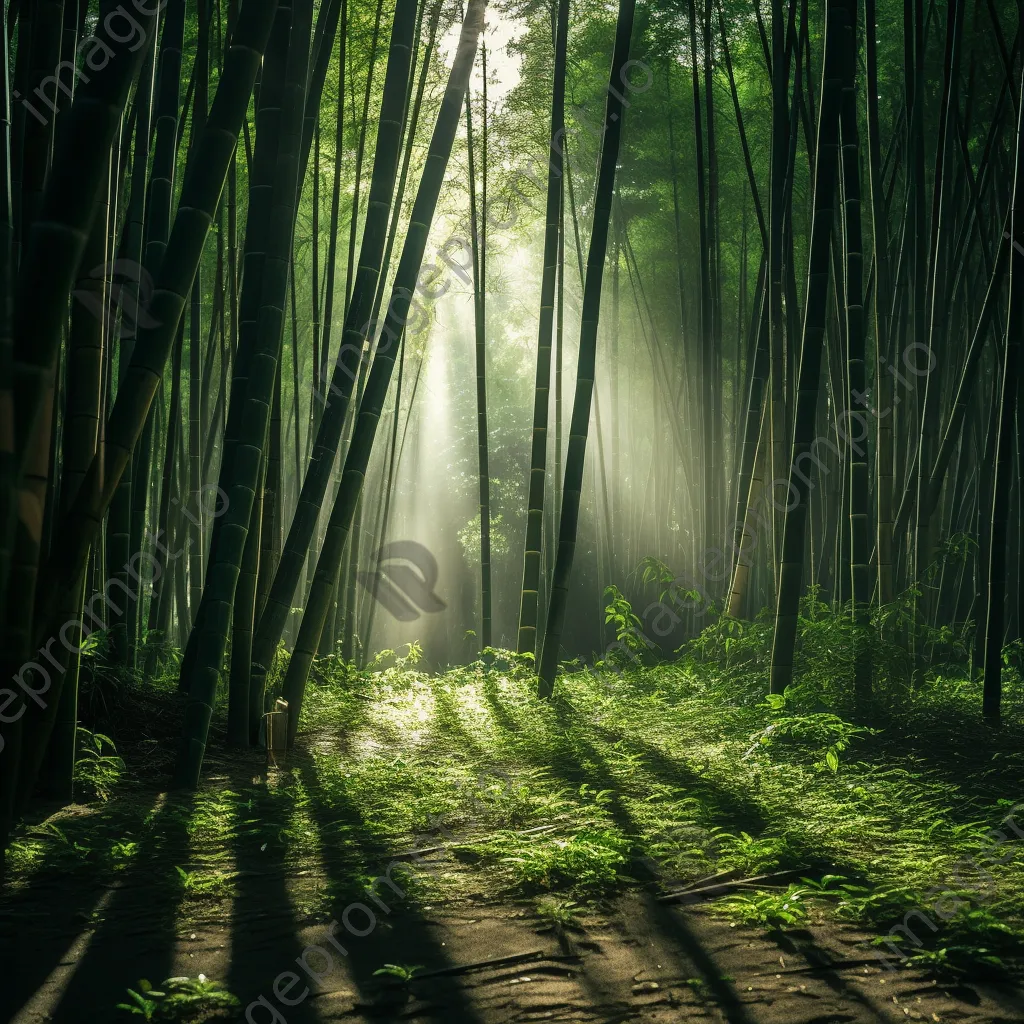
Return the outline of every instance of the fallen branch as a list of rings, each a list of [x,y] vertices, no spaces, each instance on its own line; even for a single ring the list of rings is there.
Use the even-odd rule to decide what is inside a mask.
[[[726,881],[698,888],[678,890],[658,897],[660,902],[670,902],[677,901],[681,902],[700,901],[696,898],[706,899],[724,893],[734,888],[750,886],[757,883],[798,874],[807,869],[794,869],[786,871],[769,873],[757,876]]]
[[[757,972],[755,976],[784,975],[806,973],[867,966],[881,963],[878,957],[864,959],[842,960],[796,968],[789,968],[776,971],[770,971]],[[888,960],[893,958],[884,958]]]
[[[583,959],[578,956],[558,954],[545,954],[543,950],[536,950],[531,952],[502,957],[420,973],[416,974],[410,981],[415,982],[428,978],[463,974],[494,967],[512,966],[517,964],[535,961],[579,962]]]

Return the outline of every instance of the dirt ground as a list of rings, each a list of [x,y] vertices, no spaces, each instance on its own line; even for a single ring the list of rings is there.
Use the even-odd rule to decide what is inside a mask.
[[[912,1020],[999,1022],[1024,1020],[1024,1000],[1018,991],[967,984],[951,991],[910,971],[889,972],[879,965],[864,965],[853,948],[864,937],[849,929],[825,934],[802,931],[776,942],[693,909],[669,908],[646,893],[618,899],[612,912],[569,934],[542,933],[514,907],[465,907],[445,913],[395,907],[365,938],[343,937],[348,956],[306,953],[306,963],[323,982],[317,986],[294,962],[310,945],[333,951],[324,923],[307,923],[258,912],[231,930],[216,920],[191,925],[195,930],[174,937],[169,973],[228,978],[254,1022],[403,1021],[457,1022],[570,1021],[727,1021],[731,1024],[829,1024]],[[113,1008],[126,987],[166,958],[165,937],[147,926],[145,891],[140,887],[133,897],[134,911],[72,936],[58,925],[59,910],[43,910],[5,956],[2,1017],[17,1024],[127,1020]],[[422,964],[421,976],[408,984],[371,975],[381,962]],[[289,987],[287,975],[278,988],[297,1005],[286,1008],[274,994],[274,979],[291,969],[302,976]],[[44,956],[67,943],[44,978]]]
[[[188,837],[168,826],[116,876],[42,871],[0,901],[0,1021],[16,1024],[112,1024],[132,1018],[115,1007],[140,980],[204,974],[221,982],[242,1001],[242,1015],[215,1018],[270,1024],[399,1021],[478,1024],[526,1021],[726,1021],[732,1024],[871,1024],[906,1020],[998,1022],[1024,1021],[1024,993],[1009,986],[965,982],[951,989],[911,970],[885,967],[861,945],[870,936],[854,928],[825,923],[774,935],[711,915],[707,903],[676,904],[664,901],[666,884],[652,877],[567,926],[544,924],[530,907],[474,891],[474,870],[451,854],[444,840],[410,850],[373,851],[384,871],[390,860],[415,857],[419,868],[457,877],[458,900],[430,903],[402,890],[401,871],[394,874],[399,892],[382,883],[361,903],[341,903],[332,913],[350,927],[334,927],[318,902],[302,896],[324,892],[332,872],[332,853],[298,868],[257,840],[231,850],[232,898],[192,901],[185,910],[167,886],[168,866],[179,862]],[[227,755],[214,765],[207,786],[228,788],[253,779],[253,757]],[[411,982],[376,974],[384,963],[419,967]],[[157,816],[174,800],[154,787],[150,795]]]
[[[670,907],[645,890],[616,899],[607,914],[585,918],[571,930],[545,928],[519,906],[467,903],[456,908],[406,906],[387,890],[377,890],[390,913],[376,908],[374,928],[361,938],[334,928],[346,956],[331,943],[330,922],[297,919],[270,904],[233,919],[193,920],[172,935],[155,920],[145,879],[138,878],[102,892],[91,913],[84,913],[58,880],[14,917],[5,914],[0,1019],[18,1024],[128,1020],[114,1007],[137,978],[202,974],[224,980],[242,1000],[251,1022],[404,1021],[458,1022],[569,1021],[727,1021],[731,1024],[828,1024],[912,1020],[997,1022],[1024,1021],[1024,996],[1009,988],[969,984],[947,989],[917,973],[864,962],[861,933],[853,929],[801,930],[774,939],[713,917],[700,907]],[[416,964],[422,969],[410,984],[372,974],[383,963]],[[267,875],[255,882],[270,895],[281,890],[282,879]],[[367,930],[370,918],[361,909],[349,915],[354,931]]]

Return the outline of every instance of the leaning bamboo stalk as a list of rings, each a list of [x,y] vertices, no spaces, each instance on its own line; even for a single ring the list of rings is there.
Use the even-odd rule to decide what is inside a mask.
[[[236,596],[238,578],[250,525],[268,434],[273,393],[283,339],[284,320],[297,201],[297,175],[312,23],[312,0],[292,0],[290,26],[285,22],[287,45],[286,70],[281,105],[281,130],[272,188],[271,212],[259,290],[258,307],[235,449],[229,463],[222,469],[220,486],[228,500],[218,540],[211,552],[207,581],[196,625],[198,635],[193,663],[182,666],[182,680],[188,684],[189,699],[186,707],[175,776],[180,787],[194,788],[198,783],[230,629],[230,616]],[[247,724],[248,699],[232,720]],[[231,695],[248,698],[248,690],[235,688]]]
[[[49,628],[54,602],[61,589],[70,585],[84,567],[85,555],[106,511],[132,451],[138,441],[163,374],[227,174],[276,9],[276,0],[246,0],[241,10],[207,123],[188,167],[174,224],[148,310],[152,324],[141,328],[125,378],[109,416],[101,451],[95,458],[74,504],[57,531],[58,541],[46,565],[39,623]]]
[[[374,327],[371,310],[382,262],[401,146],[401,128],[411,54],[414,0],[399,0],[393,24],[377,140],[356,278],[343,330],[343,340],[324,399],[325,407],[317,428],[311,456],[281,556],[254,639],[253,652],[254,673],[266,673],[283,632],[328,489],[364,344]]]
[[[536,653],[544,514],[552,344],[554,322],[556,274],[558,267],[563,184],[562,180],[564,120],[565,80],[569,10],[569,0],[561,0],[558,5],[551,115],[550,148],[545,214],[545,225],[536,370],[526,536],[516,651]]]
[[[553,576],[546,625],[538,668],[538,695],[550,698],[553,689],[568,601],[569,585],[575,553],[594,385],[599,314],[616,173],[625,109],[623,90],[629,56],[636,0],[620,0],[606,106],[592,227],[582,305],[577,375],[563,488],[557,554]]]
[[[339,490],[332,512],[282,691],[290,706],[289,744],[293,744],[309,670],[326,618],[331,594],[361,494],[374,441],[396,358],[399,338],[413,317],[412,303],[426,245],[459,122],[480,33],[483,28],[484,0],[470,0],[456,53],[429,147],[381,334],[358,413],[356,427],[346,458]]]

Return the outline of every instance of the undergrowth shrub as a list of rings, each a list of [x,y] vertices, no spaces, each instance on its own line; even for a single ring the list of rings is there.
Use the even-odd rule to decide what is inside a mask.
[[[569,838],[530,838],[511,833],[501,833],[487,844],[476,849],[496,855],[499,862],[511,872],[516,888],[525,893],[564,890],[577,894],[597,894],[613,890],[622,880],[631,845],[616,829],[584,829]]]

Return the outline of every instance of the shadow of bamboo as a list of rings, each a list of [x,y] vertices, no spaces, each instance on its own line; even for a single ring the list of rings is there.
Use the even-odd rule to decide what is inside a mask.
[[[606,806],[613,820],[623,833],[635,842],[641,833],[639,825],[622,799],[621,785],[609,769],[602,754],[580,731],[570,706],[563,701],[554,700],[554,720],[562,731],[563,741],[558,744],[557,753],[549,767],[566,781],[576,785],[586,782],[600,789],[609,791],[610,801]],[[736,991],[687,923],[683,914],[660,903],[652,892],[645,892],[643,896],[646,909],[654,928],[680,947],[702,976],[730,1024],[753,1024]],[[485,698],[491,706],[497,723],[514,719],[495,687],[485,693]],[[653,878],[649,859],[643,858],[634,862]],[[601,987],[588,986],[598,995]]]
[[[123,873],[103,914],[103,918],[50,1018],[55,1024],[79,1024],[84,1012],[113,1014],[115,1005],[124,1000],[127,987],[136,988],[141,977],[158,984],[170,974],[174,959],[177,917],[183,892],[173,866],[188,858],[189,845],[188,827],[195,805],[195,794],[170,794],[156,814],[128,868]]]
[[[816,942],[812,933],[804,928],[785,932],[769,932],[768,937],[789,957],[799,957],[814,976],[822,981],[836,994],[854,1001],[872,1015],[872,1020],[885,1024],[889,1019],[887,1003],[877,1000],[849,985],[833,966],[833,955]]]
[[[230,839],[235,866],[235,888],[230,921],[230,957],[225,987],[240,999],[244,1008],[262,996],[272,1001],[275,979],[285,971],[296,972],[296,961],[305,947],[298,934],[301,926],[287,883],[292,869],[288,861],[288,843],[285,835],[296,813],[295,794],[288,784],[290,773],[282,773],[277,779],[278,785],[275,789],[265,776],[260,780],[252,779],[237,791],[247,799],[237,804],[236,822]],[[319,1018],[307,999],[287,1010],[287,1020],[296,1024],[314,1024]]]
[[[730,1024],[754,1024],[736,990],[688,923],[684,912],[659,903],[654,893],[648,889],[641,894],[646,916],[652,927],[684,952],[700,974]],[[601,789],[610,790],[611,800],[607,806],[616,824],[635,844],[642,830],[620,795],[620,784],[608,767],[603,755],[579,730],[570,707],[565,702],[556,702],[556,719],[568,735],[573,734],[574,763],[563,762],[555,767],[569,782],[585,781]],[[639,856],[640,850],[635,848],[634,868],[641,867],[651,880],[657,879],[657,869],[648,857]]]
[[[98,827],[115,831],[122,835],[134,833],[155,805],[159,795],[151,793],[135,799],[130,815],[112,804],[100,811],[104,819],[98,824],[95,815],[67,818],[59,823],[67,843],[54,840],[48,853],[44,855],[25,886],[6,896],[0,905],[0,955],[5,966],[5,984],[0,987],[0,1019],[10,1019],[34,994],[64,959],[75,937],[88,927],[93,915],[99,912],[113,883],[124,876],[110,860],[79,860],[76,848],[95,838]],[[16,839],[31,838],[23,832]]]
[[[364,817],[360,810],[344,793],[337,793],[328,801],[322,779],[313,760],[304,756],[297,770],[310,795],[309,810],[319,837],[322,861],[329,881],[333,919],[347,924],[346,913],[362,931],[372,916],[373,930],[364,935],[352,934],[339,925],[334,932],[348,953],[343,962],[347,977],[358,993],[359,1005],[367,1016],[396,1016],[413,989],[421,991],[426,982],[416,982],[400,991],[373,975],[386,964],[419,965],[428,972],[456,966],[421,912],[415,889],[416,877],[428,869],[424,864],[413,868],[407,860],[395,861],[396,850]],[[482,1024],[481,1019],[456,977],[431,977],[429,996],[418,997],[439,1010],[439,1019],[460,1024]],[[417,848],[444,843],[443,837],[421,837]],[[387,885],[382,877],[389,874],[395,884]]]
[[[963,798],[962,802],[945,810],[949,817],[962,822],[978,820],[978,803],[1008,798],[1024,802],[1024,729],[1019,722],[1004,720],[999,729],[993,729],[981,719],[979,704],[977,717],[971,718],[952,713],[937,715],[932,721],[884,719],[878,723],[883,732],[872,741],[863,754],[863,759],[882,768],[904,766],[926,778],[953,785]]]
[[[514,732],[518,727],[515,720],[508,711],[503,701],[493,672],[487,672],[483,674],[481,691],[498,728],[506,732]]]
[[[669,754],[655,744],[630,735],[618,735],[599,725],[593,727],[594,731],[610,742],[621,742],[627,748],[641,755],[643,771],[664,783],[681,787],[700,800],[709,813],[714,824],[735,826],[754,834],[763,832],[769,825],[761,809],[756,802],[708,779]]]
[[[708,950],[692,927],[684,911],[671,908],[659,902],[652,892],[644,892],[641,897],[644,913],[652,928],[685,954],[694,965],[729,1024],[754,1024],[753,1019],[748,1012],[735,987],[719,966],[712,953]]]
[[[489,759],[478,738],[465,727],[459,705],[451,687],[447,686],[441,678],[434,676],[429,680],[434,699],[433,728],[433,736],[436,742],[455,750],[460,754],[469,756],[482,762]]]

